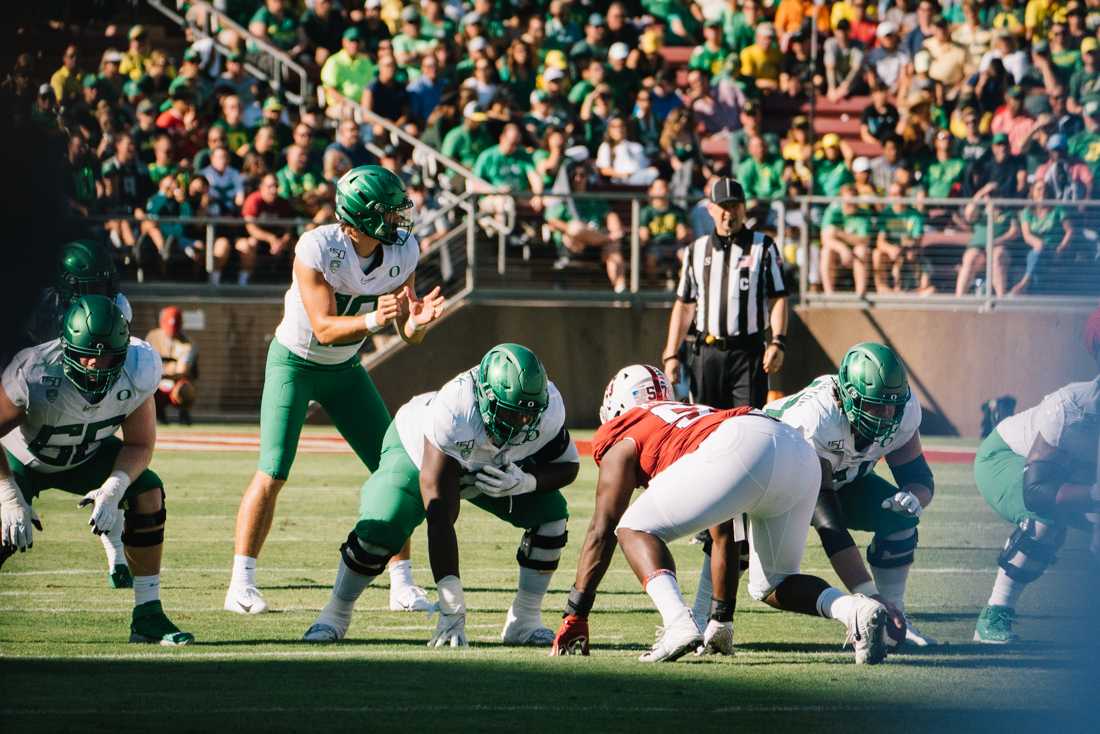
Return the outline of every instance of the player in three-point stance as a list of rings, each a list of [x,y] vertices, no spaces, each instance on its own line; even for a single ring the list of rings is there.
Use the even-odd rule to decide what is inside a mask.
[[[84,496],[78,506],[91,506],[91,531],[99,536],[114,526],[121,509],[124,525],[122,540],[133,578],[135,605],[132,617],[130,641],[176,646],[193,642],[193,635],[179,630],[165,615],[159,599],[159,578],[166,513],[162,480],[148,468],[154,450],[156,426],[153,396],[161,375],[161,360],[146,342],[129,336],[129,327],[120,309],[108,298],[99,295],[78,297],[66,312],[60,338],[18,352],[3,373],[0,403],[0,522],[3,548],[0,557],[32,547],[34,527],[42,528],[30,504],[44,489],[59,489]],[[122,440],[112,435],[121,427]]]
[[[1091,533],[1093,554],[1100,552],[1100,527],[1094,514],[1100,512],[1100,477],[1097,472],[1100,449],[1100,375],[1090,381],[1071,383],[1044,397],[1038,405],[1001,421],[979,447],[974,467],[975,478],[982,497],[1001,517],[1016,526],[998,559],[998,570],[991,594],[979,617],[973,639],[980,643],[1005,644],[1019,640],[1013,628],[1018,600],[1027,585],[1037,580],[1052,563],[1065,539],[1067,528],[1076,527]],[[1100,369],[1100,308],[1088,318],[1085,333],[1085,347]]]
[[[381,166],[362,166],[349,171],[337,182],[336,209],[338,223],[320,227],[302,235],[295,248],[292,283],[285,296],[284,314],[268,351],[261,405],[260,455],[258,468],[242,498],[236,523],[234,564],[223,608],[239,614],[259,614],[268,608],[255,583],[256,560],[272,525],[277,495],[288,478],[310,400],[320,403],[357,456],[373,473],[378,467],[382,439],[391,418],[377,390],[359,361],[358,352],[366,337],[393,324],[404,341],[419,344],[427,326],[441,316],[445,302],[437,287],[421,301],[414,294],[415,271],[420,251],[406,212],[413,206],[399,177]],[[413,585],[407,547],[391,567],[390,609],[427,611],[431,608],[423,590]]]
[[[831,471],[833,490],[821,492],[813,523],[833,567],[849,590],[877,598],[889,606],[898,636],[890,635],[894,645],[904,628],[904,640],[917,646],[936,645],[936,640],[918,630],[905,615],[904,594],[918,541],[917,526],[924,508],[931,502],[934,490],[933,474],[924,456],[919,433],[921,418],[920,403],[910,389],[904,365],[890,347],[870,342],[854,345],[843,358],[837,375],[823,375],[795,395],[768,403],[764,411],[800,431]],[[866,570],[849,528],[874,532],[867,554],[871,575]],[[897,485],[877,475],[873,470],[884,456]]]
[[[821,579],[798,572],[822,477],[821,462],[797,431],[760,412],[745,408],[717,411],[705,406],[659,401],[628,407],[638,401],[638,394],[616,397],[614,381],[608,391],[613,404],[628,408],[617,416],[601,410],[602,425],[593,439],[593,455],[600,468],[596,494],[625,509],[634,488],[648,485],[648,490],[621,515],[615,533],[629,564],[661,614],[664,631],[651,649],[639,658],[644,662],[672,661],[695,649],[730,652],[732,648],[732,617],[739,564],[736,557],[727,557],[726,574],[718,574],[714,615],[701,635],[691,609],[683,601],[667,543],[747,512],[750,523],[750,596],[779,609],[841,620],[855,644],[856,663],[878,663],[886,658],[886,606],[860,594],[844,594]],[[559,647],[573,647],[566,628],[577,622],[567,617],[559,634]],[[727,577],[733,577],[732,587],[723,588]]]
[[[341,558],[331,597],[303,639],[312,642],[334,642],[345,637],[356,600],[422,521],[427,520],[429,555],[438,590],[440,619],[428,646],[466,646],[464,593],[459,575],[459,553],[454,525],[463,499],[524,531],[516,556],[519,567],[518,588],[500,636],[505,644],[549,646],[554,634],[541,623],[541,603],[566,543],[567,503],[560,489],[573,482],[579,470],[579,454],[565,427],[564,402],[535,355],[519,344],[501,344],[489,350],[478,366],[459,374],[437,391],[416,396],[400,408],[384,439],[380,467],[362,487],[359,520],[340,549]]]

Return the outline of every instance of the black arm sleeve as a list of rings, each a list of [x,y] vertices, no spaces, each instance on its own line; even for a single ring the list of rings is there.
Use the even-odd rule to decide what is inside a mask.
[[[1029,461],[1025,468],[1024,474],[1023,499],[1027,509],[1038,514],[1048,516],[1053,514],[1057,500],[1059,490],[1065,482],[1066,474],[1066,469],[1061,463],[1049,460],[1038,459]]]
[[[908,484],[918,484],[928,488],[934,496],[934,477],[925,457],[922,454],[915,459],[902,465],[890,467],[899,488],[903,487]]]
[[[825,551],[829,558],[846,549],[855,545],[854,541],[843,520],[843,515],[836,492],[831,490],[821,490],[819,494],[811,525],[816,529]]]
[[[540,449],[534,454],[520,461],[519,466],[526,470],[533,466],[543,464],[551,463],[560,457],[569,447],[571,443],[571,438],[567,429],[563,427],[557,436]]]

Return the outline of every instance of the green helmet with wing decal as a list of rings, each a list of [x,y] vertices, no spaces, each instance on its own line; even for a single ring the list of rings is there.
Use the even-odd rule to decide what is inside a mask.
[[[68,309],[64,317],[60,336],[63,350],[63,372],[90,402],[95,403],[103,399],[117,381],[123,370],[129,344],[129,326],[121,310],[108,298],[99,294],[77,297]],[[81,358],[96,357],[95,364],[86,364]]]
[[[407,213],[413,205],[406,192],[404,183],[397,175],[382,166],[368,165],[351,169],[340,178],[336,186],[336,215],[339,220],[368,236],[390,245],[397,242],[399,228],[408,230],[411,226],[411,219]]]
[[[102,295],[112,298],[119,292],[117,273],[112,259],[106,249],[94,241],[83,239],[66,243],[61,250],[56,285],[62,304],[67,307],[72,300],[80,296],[95,294]]]
[[[901,423],[905,406],[911,396],[906,369],[894,351],[884,345],[871,342],[864,342],[854,346],[846,353],[839,368],[838,377],[842,407],[854,430],[868,440],[883,442],[896,432]]]
[[[478,368],[475,388],[480,412],[488,434],[495,445],[504,446],[520,433],[537,424],[549,404],[548,381],[545,369],[532,351],[521,345],[505,342],[490,349],[482,359]]]

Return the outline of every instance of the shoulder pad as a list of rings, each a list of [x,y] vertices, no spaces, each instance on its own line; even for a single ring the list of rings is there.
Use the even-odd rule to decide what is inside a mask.
[[[131,337],[124,370],[139,393],[146,394],[151,394],[155,391],[162,376],[163,365],[161,359],[149,343],[136,337]]]

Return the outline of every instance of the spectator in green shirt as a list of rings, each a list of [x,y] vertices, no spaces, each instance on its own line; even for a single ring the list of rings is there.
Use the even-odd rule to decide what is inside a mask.
[[[463,124],[449,131],[445,136],[441,148],[441,153],[468,168],[473,168],[480,153],[492,145],[492,139],[484,126],[489,116],[472,100],[466,104],[463,110]]]
[[[765,19],[761,13],[761,9],[757,0],[745,0],[741,5],[741,11],[737,11],[735,2],[731,2],[723,9],[722,20],[725,46],[739,57],[741,52],[755,42],[755,27]]]
[[[321,80],[325,95],[327,116],[343,120],[345,115],[360,104],[364,92],[374,80],[376,73],[376,67],[369,57],[361,53],[362,39],[359,28],[351,26],[342,35],[341,50],[328,58],[321,70]]]
[[[742,185],[746,198],[746,213],[751,218],[755,218],[758,226],[772,218],[771,202],[782,198],[785,192],[785,184],[783,178],[784,162],[781,158],[770,153],[763,138],[759,135],[755,135],[748,140],[748,156],[737,169],[737,179]]]
[[[173,176],[180,170],[173,154],[173,144],[171,136],[166,133],[161,133],[155,139],[153,148],[154,152],[154,160],[148,164],[149,181],[157,186],[165,176]]]
[[[968,293],[975,275],[984,271],[989,237],[988,220],[985,201],[980,199],[970,201],[964,209],[962,217],[972,225],[972,234],[963,255],[956,283],[956,296],[960,297]],[[1016,215],[1001,207],[994,207],[992,241],[992,290],[1000,298],[1006,295],[1009,260],[1007,245],[1018,238],[1019,232]]]
[[[651,278],[657,276],[661,267],[667,267],[675,264],[682,246],[688,243],[691,235],[686,212],[680,208],[672,205],[669,198],[669,183],[660,177],[651,184],[648,191],[649,203],[640,211],[639,237],[643,250],[645,274]],[[671,277],[672,270],[665,274]]]
[[[598,250],[615,293],[624,293],[627,287],[625,262],[622,251],[624,232],[622,221],[605,200],[597,198],[577,198],[569,197],[557,199],[545,209],[545,223],[551,230],[551,237],[560,255],[554,266],[558,270],[567,267],[573,257],[579,257],[591,250]],[[587,163],[574,163],[569,174],[571,190],[575,192],[586,192],[589,178],[593,173]]]
[[[308,170],[308,152],[299,145],[295,144],[286,148],[286,165],[276,173],[279,196],[289,201],[298,213],[305,213],[305,196],[320,184],[320,179],[312,172]]]
[[[485,189],[478,180],[470,183],[477,193],[506,192],[506,194],[482,196],[478,204],[481,210],[492,215],[499,226],[503,227],[508,211],[515,212],[516,208],[540,211],[541,205],[538,196],[543,191],[543,181],[537,173],[531,157],[521,146],[522,133],[518,124],[508,123],[503,128],[498,144],[488,148],[478,155],[473,170],[475,177],[484,180],[491,188]],[[507,194],[514,194],[532,191],[536,196],[529,199],[515,199]]]
[[[711,77],[718,75],[722,70],[729,51],[723,43],[721,19],[713,19],[707,21],[704,26],[704,42],[693,49],[688,64],[688,69],[699,69],[704,71]]]
[[[1068,143],[1068,149],[1070,157],[1078,159],[1088,165],[1093,174],[1094,180],[1100,177],[1100,98],[1092,98],[1083,104],[1083,118],[1085,129],[1070,139]]]
[[[1023,278],[1009,290],[1011,295],[1019,295],[1029,291],[1051,293],[1059,285],[1052,267],[1056,261],[1071,263],[1073,259],[1070,250],[1074,231],[1070,219],[1066,217],[1062,207],[1038,203],[1057,199],[1057,193],[1041,181],[1037,181],[1031,188],[1031,198],[1035,203],[1019,212],[1019,221],[1022,238],[1029,247],[1026,260],[1026,270]]]
[[[221,101],[222,116],[212,124],[225,132],[225,138],[227,147],[238,159],[242,159],[249,151],[253,132],[243,123],[241,103],[239,97],[233,93],[223,97]]]
[[[928,166],[925,178],[925,188],[927,195],[931,198],[950,198],[957,195],[960,190],[966,163],[962,159],[953,156],[953,143],[951,135],[947,130],[941,130],[936,135],[934,142],[935,158]]]
[[[430,49],[434,42],[433,40],[424,38],[421,33],[421,19],[416,6],[408,5],[401,12],[401,32],[392,38],[392,49],[397,62],[401,67],[408,68],[416,66],[421,55]]]
[[[298,55],[302,50],[298,45],[298,20],[286,9],[284,0],[265,0],[264,5],[257,10],[249,22],[248,29],[250,33],[267,41],[286,52],[293,57]]]
[[[835,201],[828,206],[823,216],[821,236],[821,264],[822,284],[825,293],[834,293],[838,268],[852,269],[856,295],[863,296],[867,290],[869,261],[872,244],[872,225],[869,215],[855,202],[856,192],[852,184],[844,184],[839,189],[840,201]]]
[[[924,230],[924,216],[906,203],[892,202],[878,216],[877,240],[872,256],[875,290],[879,293],[902,292],[905,279],[904,269],[915,269],[919,272],[923,270],[920,254],[920,246]],[[905,189],[901,183],[895,182],[889,186],[887,193],[889,197],[900,198],[905,197]],[[922,273],[917,279],[921,288],[931,287],[930,273]]]
[[[843,185],[853,182],[853,177],[846,159],[850,156],[850,151],[845,150],[838,135],[834,133],[828,133],[821,138],[821,150],[815,159],[813,175],[814,181],[814,194],[822,196],[837,196]]]

